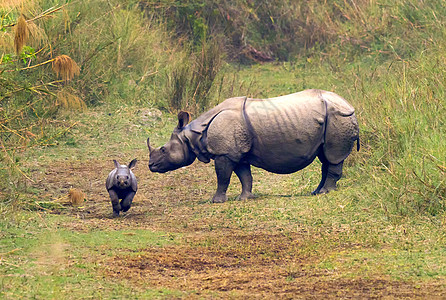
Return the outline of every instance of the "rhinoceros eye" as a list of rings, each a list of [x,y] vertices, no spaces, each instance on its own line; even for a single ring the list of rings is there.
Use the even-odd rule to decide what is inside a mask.
[[[160,149],[162,153],[165,153],[166,150],[164,146],[160,148]]]

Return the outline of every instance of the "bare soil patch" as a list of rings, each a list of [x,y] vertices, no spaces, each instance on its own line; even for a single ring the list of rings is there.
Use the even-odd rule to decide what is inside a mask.
[[[117,278],[125,278],[137,285],[147,285],[162,288],[178,289],[188,293],[192,296],[210,296],[218,298],[236,297],[251,298],[280,298],[284,299],[301,298],[319,299],[324,298],[413,298],[440,297],[445,295],[443,285],[418,285],[414,283],[397,281],[386,278],[346,278],[336,272],[319,269],[312,267],[318,257],[300,257],[293,247],[287,247],[288,243],[283,243],[283,237],[277,236],[254,236],[241,236],[241,246],[227,247],[227,244],[220,247],[171,246],[163,248],[149,248],[130,256],[122,257],[114,257],[106,262],[106,276]],[[275,249],[274,244],[284,246]],[[224,245],[225,237],[221,237]],[[254,244],[254,249],[248,246]]]
[[[229,297],[258,298],[308,298],[313,299],[330,298],[446,298],[446,289],[442,282],[434,283],[397,281],[384,276],[370,277],[349,277],[337,271],[318,268],[317,264],[329,253],[310,253],[301,251],[302,243],[318,242],[318,236],[310,236],[311,227],[297,231],[278,232],[264,224],[259,223],[241,228],[230,219],[215,213],[217,205],[209,203],[215,184],[214,166],[195,163],[189,167],[165,174],[153,174],[148,171],[147,161],[141,160],[134,172],[138,178],[139,188],[132,207],[128,213],[114,219],[105,186],[105,179],[113,165],[108,161],[96,161],[87,164],[79,161],[55,161],[49,166],[36,166],[33,176],[36,183],[34,187],[41,191],[40,198],[57,199],[66,194],[71,187],[80,188],[87,196],[87,202],[79,208],[67,206],[63,209],[53,209],[52,213],[69,215],[76,218],[59,225],[72,230],[87,232],[93,229],[116,230],[139,229],[156,230],[181,234],[181,242],[175,245],[145,248],[110,257],[100,258],[104,277],[119,280],[127,280],[138,287],[164,288],[183,291],[190,297],[225,298]],[[237,195],[239,187],[237,182],[230,189],[230,196]],[[345,251],[355,245],[340,244],[336,251]],[[271,174],[273,182],[278,179]]]

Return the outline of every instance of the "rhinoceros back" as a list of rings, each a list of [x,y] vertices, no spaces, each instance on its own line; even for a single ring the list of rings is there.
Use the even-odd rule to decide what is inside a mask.
[[[326,109],[324,100],[320,96],[320,90],[309,90],[284,96],[262,100],[250,99],[246,101],[245,112],[249,130],[253,138],[250,163],[275,173],[290,173],[302,169],[312,162],[316,156],[318,147],[323,143],[325,126],[325,115]]]
[[[275,173],[292,173],[309,165],[319,153],[322,144],[324,152],[331,163],[338,163],[347,157],[350,152],[354,142],[358,137],[358,128],[353,107],[346,101],[336,94],[319,90],[307,90],[301,92],[279,97],[266,99],[252,99],[244,97],[227,99],[219,105],[199,117],[188,125],[185,131],[190,144],[199,159],[205,162],[214,157],[223,155],[236,162],[244,160],[253,165]]]

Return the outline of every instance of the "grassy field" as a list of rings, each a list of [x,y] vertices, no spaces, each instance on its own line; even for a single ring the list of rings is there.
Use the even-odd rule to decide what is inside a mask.
[[[32,149],[16,156],[20,167],[31,179],[24,194],[20,195],[21,210],[12,212],[7,222],[1,222],[0,257],[0,296],[5,299],[30,298],[44,299],[53,298],[75,299],[84,298],[226,298],[230,297],[307,298],[333,297],[345,298],[408,297],[413,298],[446,297],[446,260],[446,213],[435,203],[421,205],[423,187],[417,190],[416,184],[399,185],[413,176],[405,162],[429,165],[428,161],[402,156],[382,157],[394,143],[379,140],[382,126],[395,130],[391,124],[380,124],[378,107],[365,101],[404,85],[416,84],[421,69],[404,71],[407,82],[391,82],[385,72],[403,62],[367,69],[367,65],[346,65],[338,72],[328,72],[331,66],[305,61],[301,64],[280,63],[244,67],[238,71],[228,64],[226,74],[237,72],[238,81],[251,96],[274,96],[312,87],[335,91],[344,96],[356,107],[361,128],[362,150],[349,156],[338,191],[318,196],[308,196],[320,180],[320,164],[316,161],[309,167],[292,175],[275,175],[259,169],[253,169],[255,200],[235,201],[241,187],[235,175],[228,191],[229,201],[223,204],[209,203],[217,183],[212,165],[196,162],[189,167],[165,174],[150,173],[145,140],[149,135],[153,144],[158,146],[167,141],[176,122],[174,115],[163,113],[149,105],[105,104],[78,114],[61,113],[60,119],[68,125],[76,123],[67,133],[59,138],[56,146]],[[114,219],[104,183],[115,159],[127,164],[133,158],[140,160],[134,171],[139,180],[139,189],[131,211]],[[71,187],[81,189],[87,196],[83,206],[73,207],[67,202],[66,194]],[[444,166],[444,132],[439,131],[439,144],[426,154],[436,155],[438,165]],[[425,189],[434,203],[443,197],[440,190],[437,195],[428,189],[429,180],[436,180],[436,173],[423,170]],[[413,105],[407,104],[387,116],[392,119],[402,115],[401,109],[413,110]],[[416,150],[405,150],[410,154],[428,151],[429,144],[420,144],[418,140]],[[430,112],[419,109],[412,98],[417,121]],[[380,100],[391,105],[404,105],[398,101],[410,101],[390,98]],[[444,178],[439,177],[440,182],[439,189],[444,188]],[[370,80],[370,72],[374,72],[376,79]],[[424,139],[416,134],[413,139]]]
[[[158,1],[112,0],[82,1],[41,1],[11,0],[1,4],[0,8],[0,299],[57,299],[247,298],[446,298],[446,108],[445,1],[390,0],[376,1],[235,1],[220,0]],[[199,163],[164,174],[151,173],[148,168],[147,136],[155,147],[166,143],[175,125],[177,109],[186,107],[197,117],[199,112],[231,96],[274,97],[310,88],[332,91],[346,98],[355,108],[360,128],[361,150],[353,152],[346,161],[339,189],[326,195],[308,196],[320,182],[320,165],[318,161],[296,174],[279,175],[253,168],[255,200],[236,201],[241,188],[235,174],[228,191],[229,201],[220,205],[209,202],[217,186],[213,163]],[[140,185],[131,210],[115,219],[104,183],[115,159],[128,164],[135,157],[139,161],[134,171]],[[51,61],[66,54],[79,65],[80,75],[71,69],[72,81],[61,81],[52,70]],[[31,39],[18,52],[15,24],[24,12]],[[85,192],[85,201],[79,206],[71,205],[67,194],[72,187]],[[259,64],[258,52],[272,62]]]

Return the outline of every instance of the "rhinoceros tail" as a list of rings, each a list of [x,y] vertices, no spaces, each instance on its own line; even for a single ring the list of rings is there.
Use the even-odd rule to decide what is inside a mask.
[[[356,141],[357,143],[357,151],[361,150],[360,149],[360,140],[359,135]]]

